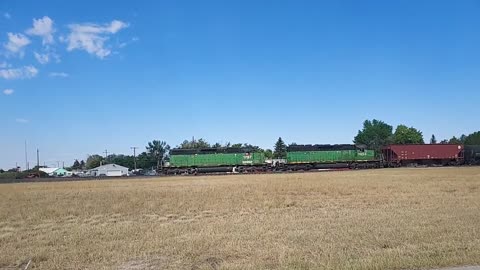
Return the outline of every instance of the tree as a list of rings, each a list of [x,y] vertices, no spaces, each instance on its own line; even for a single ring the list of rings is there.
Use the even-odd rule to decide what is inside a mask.
[[[81,160],[80,165],[80,169],[82,169],[82,170],[86,168],[86,165],[84,160]]]
[[[286,158],[287,148],[286,144],[284,142],[280,136],[279,138],[275,144],[274,149],[273,157],[276,158]]]
[[[430,144],[437,144],[437,142],[436,138],[434,134],[432,134],[432,136],[430,140]]]
[[[137,156],[137,168],[144,169],[150,169],[154,168],[157,164],[157,163],[154,157],[150,156],[147,152],[143,152]]]
[[[234,143],[236,144],[232,144],[231,147],[234,148],[241,148],[242,147],[242,143]]]
[[[404,125],[401,125],[397,126],[396,130],[393,136],[394,143],[399,144],[423,144],[424,142],[422,132],[412,127],[408,127]]]
[[[125,155],[122,154],[118,155],[113,154],[108,156],[108,160],[112,163],[132,169],[134,168],[134,158],[133,156]]]
[[[266,149],[264,152],[265,157],[268,159],[274,158],[273,157],[273,151],[270,149]]]
[[[96,154],[95,155],[91,155],[87,158],[86,165],[86,169],[92,169],[97,167],[101,165],[101,164],[104,160],[105,159],[101,156]]]
[[[217,142],[217,143],[214,144],[210,147],[215,148],[220,148],[223,146],[221,144]]]
[[[461,140],[459,139],[455,136],[453,136],[448,142],[448,144],[462,144]]]
[[[480,145],[480,131],[477,131],[465,137],[464,143],[467,145]]]
[[[77,170],[81,169],[81,165],[79,161],[76,159],[71,167],[73,170]]]
[[[198,139],[200,140],[196,140],[192,139],[192,141],[184,140],[178,147],[178,148],[183,149],[194,149],[205,148],[209,148],[211,147],[209,143],[205,140],[202,138]]]
[[[0,173],[4,173],[5,171],[2,169],[0,169]]]
[[[380,120],[373,119],[372,121],[366,120],[363,124],[363,129],[359,131],[357,135],[354,139],[354,143],[357,144],[366,145],[370,149],[376,150],[377,154],[382,147],[387,145],[392,142],[392,135],[393,127]]]
[[[146,149],[149,155],[155,159],[157,163],[157,171],[162,165],[163,167],[163,161],[168,154],[169,149],[170,151],[170,146],[164,141],[157,140],[153,140],[153,141],[148,143]]]

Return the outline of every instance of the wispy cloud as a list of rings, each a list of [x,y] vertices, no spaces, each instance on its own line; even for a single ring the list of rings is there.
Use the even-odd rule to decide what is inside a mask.
[[[69,77],[69,74],[68,74],[64,72],[53,72],[49,73],[49,76],[52,77],[60,77],[64,78]]]
[[[29,123],[29,120],[27,119],[22,118],[18,118],[14,120],[18,123],[24,124]]]
[[[26,33],[29,35],[40,36],[42,39],[42,44],[45,45],[54,43],[53,32],[54,34],[55,30],[53,26],[53,20],[47,16],[42,17],[44,18],[37,19],[33,19],[33,27],[27,30]]]
[[[7,95],[11,95],[15,92],[14,91],[13,89],[4,89],[3,92],[3,94]]]
[[[0,69],[0,78],[9,79],[26,79],[35,77],[38,73],[38,69],[37,69],[33,66],[25,66],[21,68],[7,69]]]
[[[7,33],[8,37],[8,41],[5,45],[4,43],[4,48],[8,50],[10,53],[15,54],[19,54],[21,58],[24,54],[24,47],[31,43],[31,41],[24,35],[20,33],[16,34],[12,33]]]
[[[11,17],[11,15],[7,12],[6,11],[3,15],[5,19],[10,19]]]
[[[132,43],[139,41],[139,38],[138,37],[134,37],[132,38],[128,41],[120,43],[119,43],[118,47],[121,48],[123,48]]]
[[[47,64],[50,60],[49,54],[42,54],[35,52],[34,51],[34,56],[37,61],[41,64]]]
[[[8,62],[3,61],[5,62],[0,62],[0,68],[6,68],[11,66],[7,63]]]
[[[83,50],[98,57],[98,58],[102,59],[111,54],[111,50],[105,46],[105,42],[109,39],[109,35],[112,35],[129,26],[127,23],[118,20],[114,20],[108,24],[99,25],[90,23],[78,24],[74,24],[68,25],[71,31],[66,40],[68,42],[67,51],[78,50]]]

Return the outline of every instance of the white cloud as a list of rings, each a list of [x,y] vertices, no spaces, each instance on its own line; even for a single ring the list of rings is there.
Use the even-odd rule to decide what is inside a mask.
[[[29,120],[22,118],[17,118],[16,121],[17,123],[21,123],[24,124],[29,123]]]
[[[53,33],[56,31],[53,27],[53,20],[47,16],[42,17],[44,18],[38,19],[33,19],[33,27],[27,30],[26,33],[30,35],[33,35],[42,37],[42,45],[51,44],[54,42]]]
[[[0,68],[6,68],[10,66],[7,62],[0,62]]]
[[[120,43],[118,46],[119,48],[123,48],[132,43],[139,41],[139,38],[138,37],[134,37],[130,39],[130,41]]]
[[[73,24],[69,25],[71,32],[66,39],[68,43],[67,51],[71,51],[76,49],[80,50],[84,50],[91,54],[95,55],[101,59],[111,54],[111,50],[107,47],[105,47],[105,43],[108,39],[108,36],[116,33],[122,29],[128,27],[128,24],[118,20],[115,20],[110,23],[101,25],[89,23],[81,24]]]
[[[11,18],[11,15],[7,12],[6,12],[3,14],[4,18],[9,19]]]
[[[66,78],[64,77],[69,77],[69,74],[68,74],[64,72],[52,72],[48,74],[50,75],[48,76],[53,77],[61,77]]]
[[[21,68],[7,69],[0,69],[0,78],[9,79],[24,79],[31,78],[35,77],[38,73],[38,69],[32,66],[25,66]]]
[[[48,53],[46,54],[40,54],[36,52],[34,52],[34,56],[39,63],[41,64],[45,64],[49,62],[50,60],[49,54]]]
[[[14,90],[12,89],[5,89],[4,91],[3,89],[3,94],[8,95],[10,95],[14,93]]]
[[[30,44],[30,41],[25,35],[21,34],[7,33],[8,37],[8,43],[4,44],[4,47],[9,51],[14,54],[19,54],[22,58],[24,54],[23,50],[26,45]]]

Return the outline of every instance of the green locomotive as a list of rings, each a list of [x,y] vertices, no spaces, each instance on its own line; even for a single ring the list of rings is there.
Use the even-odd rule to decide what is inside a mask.
[[[265,155],[261,152],[248,148],[206,148],[204,149],[174,149],[170,151],[170,160],[168,165],[165,169],[167,174],[178,174],[187,173],[189,174],[215,172],[252,172],[261,170],[265,170],[266,165],[265,160]]]
[[[363,146],[346,144],[341,145],[290,145],[287,149],[286,167],[293,170],[303,169],[304,170],[312,169],[335,168],[349,168],[353,169],[360,168],[371,168],[379,166],[379,162],[375,157],[375,151],[367,149]]]

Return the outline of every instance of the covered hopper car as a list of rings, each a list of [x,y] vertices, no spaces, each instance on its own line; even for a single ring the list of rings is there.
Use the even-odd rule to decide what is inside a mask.
[[[382,153],[385,166],[390,167],[410,166],[417,165],[461,165],[464,161],[464,149],[463,145],[457,144],[411,144],[409,145],[390,145],[382,149]]]

